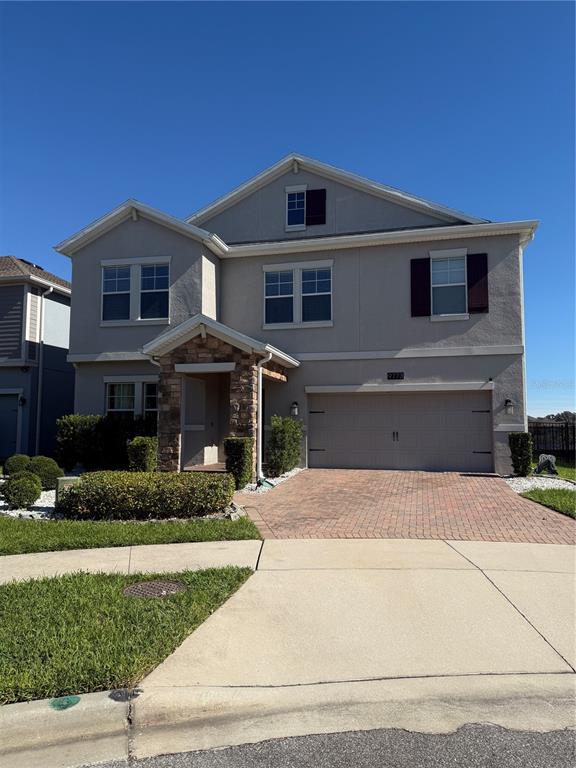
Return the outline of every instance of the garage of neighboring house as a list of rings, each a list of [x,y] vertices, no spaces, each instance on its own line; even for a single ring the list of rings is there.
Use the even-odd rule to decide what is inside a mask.
[[[19,448],[19,393],[15,392],[4,393],[0,391],[0,461],[4,460],[8,457],[16,453]]]
[[[310,393],[311,387],[308,391],[308,465],[313,468],[366,468],[492,472],[494,467],[492,444],[492,391],[406,392],[366,392]]]

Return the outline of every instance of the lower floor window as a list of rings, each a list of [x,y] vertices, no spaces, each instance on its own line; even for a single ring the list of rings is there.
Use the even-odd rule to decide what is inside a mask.
[[[135,404],[135,383],[107,383],[107,413],[130,413],[134,414]]]
[[[142,418],[151,425],[156,424],[158,409],[158,382],[140,381],[134,382],[106,382],[106,414],[116,418]]]

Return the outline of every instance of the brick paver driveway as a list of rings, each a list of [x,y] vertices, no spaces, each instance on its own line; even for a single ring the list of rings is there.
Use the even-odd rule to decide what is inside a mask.
[[[245,507],[265,538],[404,538],[472,540],[547,543],[575,543],[576,527],[574,520],[520,497],[500,478],[493,476],[404,471],[316,469],[303,471],[274,489],[262,494],[239,494],[236,499]]]

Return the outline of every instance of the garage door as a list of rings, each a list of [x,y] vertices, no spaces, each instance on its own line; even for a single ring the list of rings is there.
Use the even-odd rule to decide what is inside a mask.
[[[381,393],[309,395],[309,467],[376,468],[423,470],[493,471],[491,399],[491,392],[451,392],[447,393]]]
[[[16,452],[17,444],[18,401],[18,395],[11,395],[4,394],[0,396],[0,460],[3,460],[12,455]]]

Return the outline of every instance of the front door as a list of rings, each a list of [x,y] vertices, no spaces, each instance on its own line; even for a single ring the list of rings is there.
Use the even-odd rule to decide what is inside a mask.
[[[16,394],[0,394],[0,460],[4,460],[15,453],[17,449],[18,405],[19,396]]]

